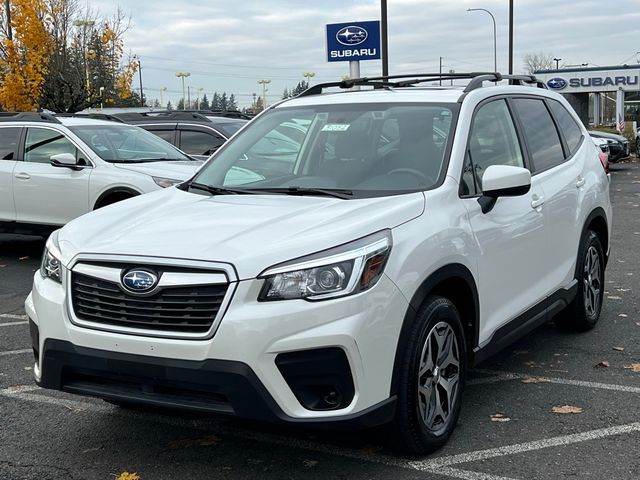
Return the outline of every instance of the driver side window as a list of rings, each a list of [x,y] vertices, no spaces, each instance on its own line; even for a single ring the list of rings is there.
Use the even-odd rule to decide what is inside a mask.
[[[482,193],[482,177],[487,168],[492,165],[502,165],[524,167],[523,156],[513,121],[505,100],[502,99],[485,104],[477,112],[472,122],[468,149],[462,176],[462,190],[464,195],[475,195]]]
[[[28,128],[26,136],[24,158],[24,162],[50,164],[50,156],[63,153],[69,153],[77,158],[77,148],[61,133],[51,129],[35,128]]]

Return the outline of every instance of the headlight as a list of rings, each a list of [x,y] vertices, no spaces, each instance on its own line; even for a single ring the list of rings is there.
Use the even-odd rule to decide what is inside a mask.
[[[51,235],[47,241],[43,255],[40,270],[40,272],[43,278],[49,278],[61,284],[61,270],[62,268],[60,260],[60,254],[57,242],[58,232],[56,231]]]
[[[166,188],[182,183],[182,180],[178,180],[174,179],[158,177],[152,177],[155,183],[159,186],[163,188]]]
[[[257,277],[266,279],[258,300],[267,301],[293,299],[320,300],[345,296],[367,290],[376,284],[382,274],[391,250],[392,242],[390,231],[386,230],[342,246],[270,268]]]

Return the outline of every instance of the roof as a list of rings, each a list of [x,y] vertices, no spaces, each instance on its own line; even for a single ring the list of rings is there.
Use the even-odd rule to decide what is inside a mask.
[[[125,125],[110,121],[79,117],[57,117],[62,124],[69,127],[72,126],[86,126],[93,125],[112,126],[110,127],[121,125],[119,126]]]

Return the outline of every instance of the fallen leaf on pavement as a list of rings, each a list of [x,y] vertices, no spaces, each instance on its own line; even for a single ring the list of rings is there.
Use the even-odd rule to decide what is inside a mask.
[[[634,372],[636,373],[640,373],[640,363],[632,363],[634,364],[624,366],[624,369],[630,369]]]
[[[318,461],[314,460],[304,460],[303,462],[304,466],[309,468],[314,467],[319,463]]]
[[[607,299],[614,300],[619,300],[622,298],[619,296],[608,296]]]
[[[612,350],[619,351],[624,351],[624,348],[622,347],[617,346],[612,348],[614,349]]]
[[[4,268],[8,265],[3,264],[0,264],[0,268]]]
[[[524,379],[520,382],[527,384],[548,383],[550,382],[550,380],[544,377],[528,377]]]
[[[608,361],[604,360],[605,361],[602,361],[597,364],[596,364],[594,368],[607,368],[611,365],[610,364]]]
[[[491,421],[494,422],[508,422],[512,419],[500,413],[498,413],[490,416]]]
[[[383,448],[382,446],[378,446],[366,445],[360,449],[360,453],[361,452],[366,455],[372,455],[377,453],[381,451]]]
[[[126,471],[118,475],[115,480],[140,480],[140,476],[136,473],[130,473]]]
[[[21,261],[24,261],[29,259],[29,256],[22,256],[24,257],[19,257],[20,262]]]
[[[564,414],[578,414],[583,412],[583,408],[579,407],[567,405],[563,405],[565,406],[555,406],[551,409],[553,413]]]
[[[618,316],[622,318],[627,318],[627,315],[625,314],[619,314]]]
[[[169,443],[169,448],[174,449],[181,449],[190,448],[198,446],[213,446],[218,445],[220,441],[219,437],[212,435],[194,438],[181,439],[173,441]]]

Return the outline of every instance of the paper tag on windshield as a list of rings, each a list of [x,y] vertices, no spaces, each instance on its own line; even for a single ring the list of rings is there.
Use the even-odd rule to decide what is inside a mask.
[[[337,132],[343,132],[348,130],[350,126],[350,124],[326,124],[322,129],[322,131]]]

